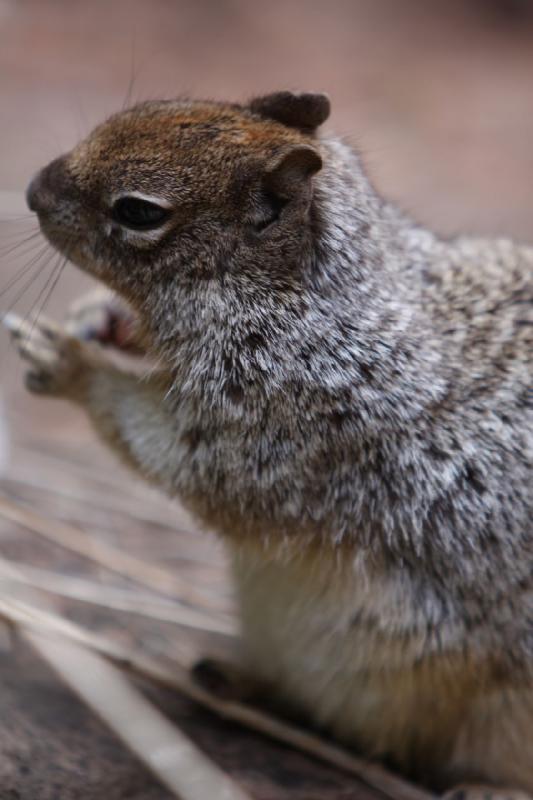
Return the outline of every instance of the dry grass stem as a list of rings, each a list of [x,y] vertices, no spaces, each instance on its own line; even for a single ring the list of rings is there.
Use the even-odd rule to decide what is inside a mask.
[[[139,559],[95,537],[91,536],[74,526],[63,522],[49,520],[11,501],[4,496],[0,496],[0,517],[22,526],[33,532],[110,570],[131,579],[156,591],[168,594],[187,605],[194,606],[198,609],[202,608],[220,616],[220,611],[213,602],[209,602],[204,594],[200,594],[183,581],[159,566]]]
[[[24,636],[41,656],[83,701],[92,708],[166,787],[180,800],[211,800],[216,797],[222,800],[252,800],[249,796],[149,702],[109,660],[109,652],[104,659],[97,651],[101,643],[94,637],[59,617],[42,611],[27,603],[0,596],[0,612],[9,623],[21,625]],[[0,560],[0,575],[4,578],[14,578],[20,571],[8,561]],[[23,587],[30,597],[38,595],[33,587]]]
[[[18,438],[16,452],[25,456],[25,462],[30,464],[36,470],[45,472],[53,469],[62,476],[74,476],[83,482],[84,486],[90,484],[105,496],[112,492],[115,497],[120,497],[128,502],[140,505],[132,488],[136,484],[122,479],[120,471],[103,470],[96,470],[85,462],[73,461],[72,450],[63,448],[60,452],[57,448],[53,451],[47,448],[46,443],[39,447],[34,441],[24,442]],[[155,490],[151,492],[141,485],[143,502],[145,506],[144,517],[147,521],[157,522],[161,519],[165,525],[173,518],[171,501],[157,494]],[[150,507],[150,515],[146,515],[146,506]],[[168,507],[168,516],[161,510]],[[21,429],[25,419],[21,419]]]
[[[133,519],[138,523],[144,523],[171,528],[175,536],[197,538],[195,533],[189,529],[176,526],[176,522],[170,513],[166,514],[154,508],[156,504],[148,494],[141,503],[134,495],[121,498],[114,494],[105,493],[98,489],[89,490],[85,483],[81,489],[71,485],[67,488],[65,478],[66,470],[61,471],[54,465],[43,470],[49,476],[54,475],[53,481],[43,479],[42,474],[33,468],[12,468],[6,480],[10,483],[26,488],[32,488],[49,493],[76,503],[81,503],[86,506],[115,513]]]
[[[193,682],[187,670],[183,665],[173,664],[171,668],[154,658],[142,657],[117,646],[105,638],[93,634],[66,620],[19,602],[13,602],[0,596],[0,615],[16,624],[39,634],[64,637],[93,650],[112,661],[124,670],[162,686],[176,690],[220,716],[275,739],[354,775],[392,800],[434,800],[434,796],[423,790],[413,786],[390,774],[382,767],[355,756],[336,745],[329,743],[310,733],[244,704],[222,700],[211,694]]]
[[[127,681],[123,673],[110,663],[86,648],[71,641],[55,639],[34,631],[27,631],[25,635],[38,652],[84,702],[92,708],[167,788],[182,800],[251,800],[250,796],[242,790],[192,743],[182,732],[173,725]]]
[[[108,586],[76,577],[66,576],[59,573],[32,567],[27,565],[17,564],[17,573],[6,577],[2,582],[11,582],[59,596],[153,619],[163,623],[169,623],[201,631],[230,636],[236,636],[236,624],[208,617],[192,608],[159,599],[149,595],[140,595],[136,592]]]

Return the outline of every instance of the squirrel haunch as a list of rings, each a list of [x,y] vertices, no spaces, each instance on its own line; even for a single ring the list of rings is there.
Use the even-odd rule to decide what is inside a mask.
[[[248,662],[254,674],[339,737],[437,786],[476,779],[533,792],[533,249],[504,240],[440,239],[386,203],[369,183],[356,153],[344,143],[316,131],[330,112],[325,95],[282,92],[255,99],[247,105],[187,101],[149,102],[115,115],[33,180],[28,195],[46,236],[77,265],[103,281],[130,304],[161,371],[142,383],[102,361],[87,359],[86,389],[72,396],[85,407],[99,432],[132,467],[190,507],[200,520],[224,536],[233,555]]]

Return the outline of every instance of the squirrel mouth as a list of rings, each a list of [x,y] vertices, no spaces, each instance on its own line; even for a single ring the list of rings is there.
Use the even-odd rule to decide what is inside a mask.
[[[75,247],[76,236],[73,230],[69,230],[63,225],[59,224],[57,220],[54,220],[53,215],[38,213],[38,219],[41,232],[46,239],[54,248],[71,260]]]

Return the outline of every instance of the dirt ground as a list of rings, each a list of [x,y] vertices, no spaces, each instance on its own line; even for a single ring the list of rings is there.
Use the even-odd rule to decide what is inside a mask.
[[[0,310],[39,308],[46,299],[46,312],[60,317],[69,300],[90,284],[72,268],[66,270],[48,299],[46,281],[54,262],[45,264],[35,283],[9,283],[39,252],[34,240],[16,246],[35,229],[31,219],[8,220],[24,213],[23,190],[35,170],[66,149],[125,101],[183,94],[237,100],[278,88],[318,89],[329,92],[334,110],[327,127],[359,147],[379,189],[417,218],[446,235],[459,231],[517,237],[533,243],[533,4],[523,0],[276,0],[267,3],[227,0],[0,0]],[[191,562],[176,555],[170,528],[153,530],[150,548],[146,547],[146,528],[140,519],[121,529],[123,518],[95,507],[82,511],[47,490],[20,495],[21,475],[63,486],[61,460],[77,463],[77,473],[68,475],[70,489],[82,490],[84,470],[102,477],[96,490],[118,495],[131,480],[98,444],[81,414],[62,403],[31,398],[22,390],[22,369],[0,330],[0,370],[5,436],[0,428],[0,462],[5,471],[0,492],[32,504],[45,514],[95,528],[120,546],[174,565],[196,579]],[[83,757],[88,740],[71,738],[67,727],[92,726],[81,707],[62,731],[52,725],[53,706],[26,702],[43,690],[63,708],[74,708],[68,694],[22,652],[20,669],[0,648],[0,678],[12,693],[4,692],[0,711],[33,732],[33,744],[49,734],[74,745],[72,760],[65,768],[73,781],[69,794],[55,794],[50,780],[44,790],[38,764],[49,764],[48,752],[11,739],[9,778],[9,798],[100,797],[108,763],[120,763],[124,775],[105,797],[164,798],[158,788],[143,782],[124,754],[111,748],[109,762],[103,732],[94,733],[100,766],[93,774]],[[40,540],[20,537],[18,529],[1,524],[0,554],[67,573],[82,569],[82,564],[54,549],[53,558]],[[312,797],[311,785],[298,783],[292,772],[265,777],[257,798]],[[366,789],[325,772],[312,776],[320,797],[364,798]],[[252,760],[244,777],[234,763],[233,771],[251,787],[265,765],[282,757],[274,751]],[[202,727],[188,708],[179,714],[202,739]],[[164,507],[177,527],[192,527],[181,511]],[[155,508],[153,495],[134,489],[140,508]],[[222,556],[214,543],[206,543],[210,562],[222,565]],[[0,755],[6,755],[7,729],[0,724]],[[0,786],[5,786],[7,763],[0,758]],[[218,753],[223,764],[232,769],[230,756]],[[29,776],[28,761],[38,768]],[[210,747],[208,731],[201,746]]]

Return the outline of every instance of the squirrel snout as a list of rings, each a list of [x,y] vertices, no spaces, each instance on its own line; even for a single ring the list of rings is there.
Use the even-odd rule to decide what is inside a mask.
[[[33,212],[37,212],[39,209],[39,189],[41,181],[41,172],[39,172],[31,181],[27,188],[26,193],[26,202],[29,209]]]
[[[65,157],[60,157],[51,162],[48,166],[38,172],[31,181],[26,190],[26,201],[30,210],[37,213],[45,213],[52,210],[57,206],[58,198],[62,196],[63,192],[63,188],[67,182],[66,163]]]

